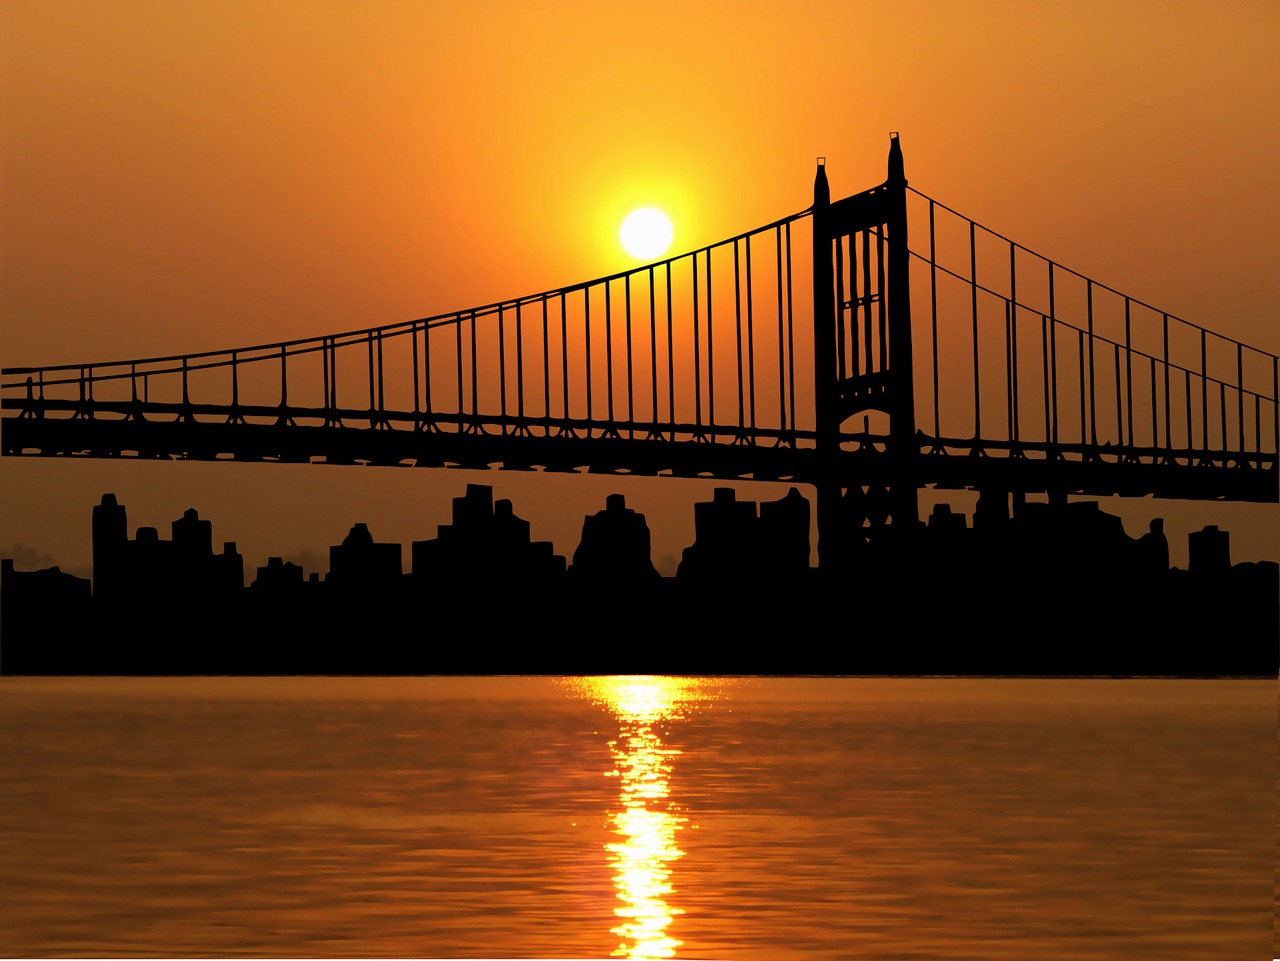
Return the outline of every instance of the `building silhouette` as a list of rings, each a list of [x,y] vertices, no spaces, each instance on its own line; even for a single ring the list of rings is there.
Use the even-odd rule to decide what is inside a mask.
[[[757,504],[751,501],[738,501],[734,488],[715,488],[712,501],[695,503],[695,543],[684,550],[676,575],[680,581],[739,581],[748,583],[779,578],[792,579],[806,575],[809,570],[810,548],[810,503],[793,487],[781,500]]]
[[[651,532],[643,515],[626,506],[623,494],[610,494],[606,499],[605,509],[585,517],[580,542],[574,553],[569,575],[574,580],[603,587],[613,587],[651,585],[661,577],[651,561]]]
[[[529,522],[515,515],[510,500],[493,501],[492,488],[486,485],[468,484],[464,496],[452,499],[452,523],[438,526],[437,538],[412,542],[412,572],[415,578],[427,585],[476,586],[499,584],[506,586],[540,584],[562,577],[566,571],[565,557],[556,554],[551,542],[532,542]]]
[[[133,539],[128,539],[126,510],[113,494],[105,494],[92,513],[93,596],[101,603],[126,604],[160,595],[166,604],[211,602],[235,596],[244,586],[243,560],[234,542],[226,542],[221,553],[214,554],[211,522],[200,518],[196,509],[187,509],[182,517],[172,522],[170,540],[162,540],[155,527],[140,527]]]
[[[365,523],[355,523],[341,544],[330,547],[330,568],[326,582],[349,593],[370,592],[385,592],[395,586],[403,574],[401,544],[375,542]]]
[[[257,568],[254,581],[250,585],[251,590],[264,595],[295,595],[300,593],[305,582],[304,571],[302,567],[292,562],[285,562],[281,556],[270,556],[266,565]]]

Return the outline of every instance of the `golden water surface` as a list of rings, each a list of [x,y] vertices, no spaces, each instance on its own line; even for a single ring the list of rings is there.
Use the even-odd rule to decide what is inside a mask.
[[[609,742],[615,765],[607,774],[620,779],[618,803],[608,818],[618,839],[606,845],[621,906],[614,911],[623,922],[611,930],[622,938],[622,944],[612,952],[614,956],[643,959],[672,958],[682,943],[667,932],[673,918],[685,912],[672,904],[672,864],[686,853],[679,849],[676,835],[689,820],[678,813],[679,807],[671,798],[670,779],[678,749],[663,746],[660,734],[664,727],[682,719],[683,704],[705,698],[705,683],[689,678],[627,676],[586,678],[576,682],[580,689],[613,711],[621,725],[617,738]]]
[[[1273,956],[1276,703],[1275,682],[1235,681],[487,677],[483,678],[0,679],[0,956],[504,957],[1081,961],[1232,961]]]

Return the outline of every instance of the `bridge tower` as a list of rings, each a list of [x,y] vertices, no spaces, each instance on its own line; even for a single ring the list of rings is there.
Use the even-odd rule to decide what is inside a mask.
[[[881,185],[832,204],[823,158],[819,159],[814,186],[813,223],[813,268],[815,395],[818,460],[817,511],[819,564],[824,570],[842,569],[855,562],[865,545],[883,542],[919,525],[916,461],[918,454],[915,417],[905,173],[900,141],[896,133],[891,135],[887,180]],[[888,416],[888,437],[869,428],[870,411]],[[845,424],[857,415],[864,415],[864,430],[848,429]]]

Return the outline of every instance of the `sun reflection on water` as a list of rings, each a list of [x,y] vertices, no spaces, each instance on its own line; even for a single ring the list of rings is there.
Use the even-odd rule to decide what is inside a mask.
[[[664,745],[661,739],[666,724],[683,718],[682,707],[707,696],[699,679],[652,676],[618,676],[581,679],[589,697],[616,714],[620,727],[618,738],[609,742],[615,766],[606,775],[620,778],[619,807],[609,814],[609,825],[618,839],[605,845],[620,905],[613,910],[620,923],[610,930],[623,940],[611,955],[634,959],[672,958],[682,943],[667,931],[675,917],[685,912],[669,903],[676,890],[672,882],[671,864],[684,855],[677,842],[677,834],[686,822],[670,795],[671,760],[682,752]]]

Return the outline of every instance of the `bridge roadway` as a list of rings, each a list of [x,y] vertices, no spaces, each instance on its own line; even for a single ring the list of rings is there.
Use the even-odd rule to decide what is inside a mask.
[[[434,467],[688,477],[815,484],[821,472],[814,431],[722,426],[481,415],[266,406],[245,406],[5,398],[0,445],[5,456],[17,455]],[[840,449],[831,462],[845,486],[912,482],[918,487],[1111,496],[1149,496],[1195,500],[1280,501],[1276,454],[1112,446],[1108,444],[987,441],[932,437],[918,431],[916,449],[904,459],[891,456],[887,435],[842,432]]]

